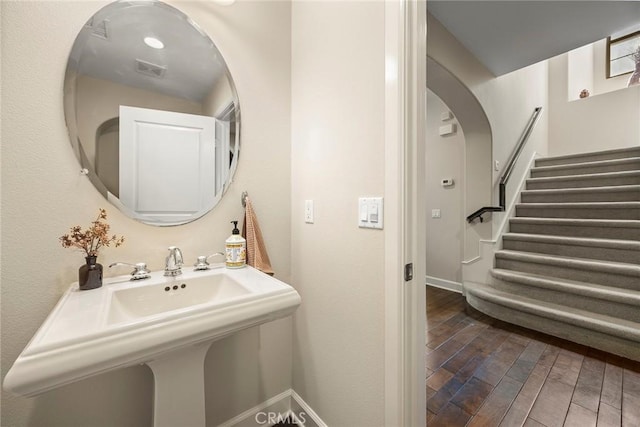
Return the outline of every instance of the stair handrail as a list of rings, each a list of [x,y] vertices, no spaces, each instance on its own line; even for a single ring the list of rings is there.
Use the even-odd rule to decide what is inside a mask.
[[[483,221],[482,215],[488,212],[498,212],[505,211],[506,207],[506,185],[512,173],[516,163],[537,122],[539,119],[542,112],[542,107],[536,107],[533,112],[517,144],[508,161],[505,171],[501,177],[499,183],[499,206],[487,206],[479,209],[467,217],[467,221],[470,223],[478,217],[482,223]]]

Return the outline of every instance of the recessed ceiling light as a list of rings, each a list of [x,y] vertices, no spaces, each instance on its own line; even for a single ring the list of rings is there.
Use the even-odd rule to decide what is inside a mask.
[[[164,44],[159,39],[152,37],[145,37],[144,39],[144,43],[153,48],[158,49],[162,49],[164,48]]]

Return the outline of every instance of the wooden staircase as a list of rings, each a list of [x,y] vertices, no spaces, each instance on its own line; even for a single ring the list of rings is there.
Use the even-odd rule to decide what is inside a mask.
[[[502,236],[502,249],[495,253],[495,266],[491,271],[491,284],[465,283],[467,301],[473,307],[496,318],[640,361],[640,147],[549,158],[537,160],[516,207],[516,216],[510,220],[510,231]]]

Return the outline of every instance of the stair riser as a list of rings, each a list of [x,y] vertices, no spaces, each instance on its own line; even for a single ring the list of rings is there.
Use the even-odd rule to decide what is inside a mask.
[[[492,287],[499,290],[512,293],[529,298],[554,304],[558,304],[579,309],[632,321],[636,322],[640,322],[640,306],[623,303],[586,296],[570,292],[561,291],[557,291],[514,281],[507,281],[503,279],[492,278]]]
[[[640,185],[640,176],[623,176],[621,177],[600,177],[598,178],[588,177],[572,180],[561,180],[539,181],[527,180],[526,186],[527,190],[545,189],[580,188],[625,185]]]
[[[640,191],[595,191],[593,192],[587,192],[575,193],[569,192],[548,194],[526,193],[522,193],[521,197],[522,203],[549,203],[572,202],[586,202],[629,201],[640,201]]]
[[[640,361],[640,353],[638,349],[638,342],[624,339],[544,317],[526,313],[488,301],[471,294],[467,294],[467,300],[472,307],[484,313],[501,320],[539,331],[585,345],[635,360]]]
[[[504,239],[503,244],[504,249],[545,254],[552,255],[608,261],[630,263],[637,263],[640,258],[640,252],[635,250],[630,250],[602,247],[594,247],[580,246],[568,244],[551,244],[547,243]]]
[[[582,167],[576,167],[552,169],[550,170],[533,168],[531,171],[531,177],[535,178],[544,177],[566,176],[575,175],[592,174],[597,173],[616,172],[636,170],[640,169],[640,162],[634,162],[627,162],[620,164],[614,164],[610,165],[606,164],[602,165],[593,165]]]
[[[510,231],[514,233],[535,234],[539,234],[576,237],[613,239],[640,240],[640,228],[604,227],[572,226],[560,225],[532,224],[522,224],[510,223]]]
[[[535,166],[546,166],[565,165],[579,163],[591,162],[609,160],[623,159],[625,158],[640,157],[640,149],[638,148],[610,153],[595,153],[588,155],[567,157],[566,159],[556,159],[552,158],[542,159],[537,159],[535,162]]]
[[[553,277],[599,284],[640,291],[640,277],[618,274],[606,271],[582,270],[578,268],[565,267],[553,265],[536,263],[510,259],[496,258],[496,267],[498,268],[523,272]]]
[[[592,219],[612,219],[635,220],[640,219],[640,209],[624,208],[602,208],[598,209],[586,208],[579,208],[563,207],[557,208],[525,206],[516,206],[516,217],[523,217],[550,218]]]

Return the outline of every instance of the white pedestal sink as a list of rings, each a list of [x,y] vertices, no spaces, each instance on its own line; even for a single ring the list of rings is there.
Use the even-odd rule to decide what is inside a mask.
[[[153,371],[155,383],[154,425],[158,427],[189,426],[205,426],[204,389],[204,358],[211,342],[238,331],[292,314],[300,303],[300,296],[292,287],[252,268],[233,270],[221,268],[204,271],[186,271],[178,277],[164,277],[162,272],[152,273],[152,278],[133,283],[125,276],[106,280],[103,288],[79,292],[76,282],[66,292],[6,375],[4,381],[4,389],[26,396],[33,396],[60,386],[112,370],[142,363],[147,364]]]

